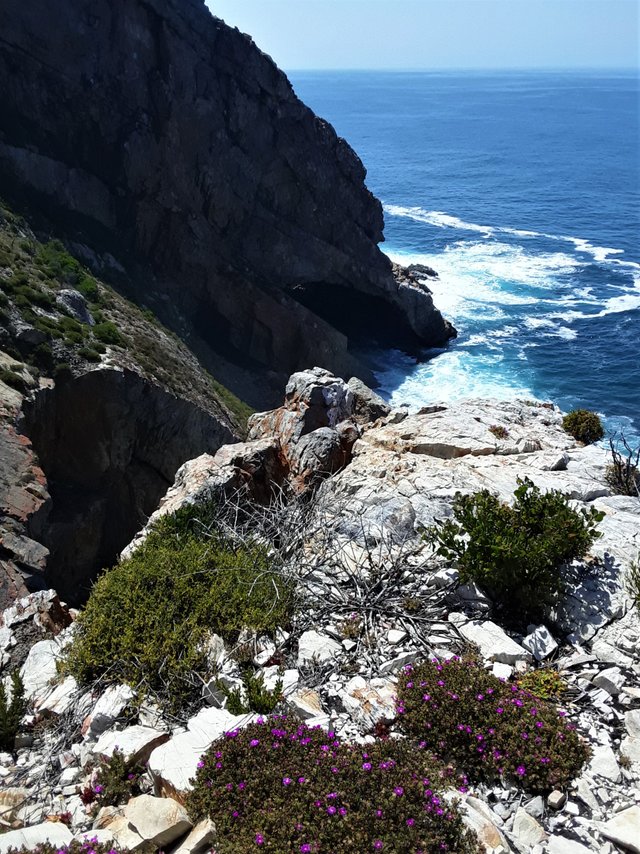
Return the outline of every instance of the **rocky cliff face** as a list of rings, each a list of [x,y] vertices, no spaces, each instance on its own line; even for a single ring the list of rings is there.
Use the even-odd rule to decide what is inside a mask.
[[[349,349],[363,330],[400,346],[413,347],[445,341],[452,331],[434,308],[429,292],[414,282],[397,279],[377,244],[382,240],[383,218],[380,203],[365,189],[365,169],[349,146],[297,99],[286,77],[248,38],[212,16],[199,0],[68,0],[62,12],[42,0],[25,3],[7,0],[0,10],[0,180],[16,197],[29,202],[67,237],[114,255],[133,275],[136,299],[152,306],[220,371],[225,363],[276,373],[272,387],[293,369],[318,362],[342,374],[368,374]],[[260,392],[247,386],[247,393],[259,399]]]

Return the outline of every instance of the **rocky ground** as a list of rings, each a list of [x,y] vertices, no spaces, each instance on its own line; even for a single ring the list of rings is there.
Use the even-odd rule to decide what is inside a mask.
[[[625,577],[640,548],[640,499],[612,495],[604,477],[609,453],[599,447],[579,445],[562,430],[560,412],[549,403],[473,401],[431,407],[416,414],[390,410],[357,380],[347,384],[316,368],[290,378],[283,408],[251,418],[248,440],[184,464],[154,518],[217,493],[237,501],[239,494],[261,500],[274,486],[294,495],[316,494],[311,505],[291,499],[288,523],[293,531],[303,518],[306,547],[297,561],[300,607],[290,631],[280,630],[273,639],[247,636],[243,641],[269,688],[281,678],[287,711],[349,739],[368,740],[380,725],[393,729],[396,678],[404,666],[425,656],[449,657],[473,645],[487,667],[504,679],[514,679],[541,667],[558,674],[565,686],[557,701],[593,748],[590,762],[568,790],[532,797],[509,785],[475,786],[462,796],[465,815],[488,851],[527,854],[640,851],[640,618],[625,589]],[[72,677],[61,678],[55,668],[76,616],[50,590],[27,597],[5,611],[0,622],[0,652],[4,673],[20,667],[30,705],[14,754],[0,754],[0,820],[7,831],[0,838],[0,850],[49,836],[58,844],[88,833],[127,847],[193,852],[215,845],[211,825],[193,828],[181,804],[201,753],[224,731],[246,724],[253,715],[231,715],[216,678],[204,685],[199,711],[183,721],[162,715],[152,702],[134,702],[134,691],[126,685],[78,686]],[[519,478],[526,476],[542,488],[562,490],[580,507],[595,507],[604,512],[601,534],[586,560],[564,568],[568,594],[544,622],[518,634],[500,627],[492,601],[477,586],[459,584],[456,569],[436,557],[420,535],[422,527],[450,514],[454,494],[488,488],[509,502]],[[116,748],[146,764],[141,793],[120,808],[92,809],[80,796],[94,778],[97,759],[111,756]],[[209,654],[225,687],[244,691],[234,651],[212,635]],[[144,530],[128,548],[134,550],[145,536]]]

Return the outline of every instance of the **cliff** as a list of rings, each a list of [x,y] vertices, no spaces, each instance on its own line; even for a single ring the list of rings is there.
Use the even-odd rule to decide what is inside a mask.
[[[185,339],[211,369],[253,405],[275,402],[290,371],[318,363],[343,375],[371,376],[351,351],[364,336],[409,349],[444,342],[453,331],[434,308],[429,291],[414,280],[398,279],[377,244],[383,239],[382,207],[366,188],[364,166],[344,140],[300,102],[284,74],[248,38],[212,16],[200,0],[68,0],[60,10],[41,0],[25,3],[7,0],[0,10],[0,184],[11,197],[54,224],[52,231],[92,250],[111,276],[126,267],[129,294],[152,309]]]

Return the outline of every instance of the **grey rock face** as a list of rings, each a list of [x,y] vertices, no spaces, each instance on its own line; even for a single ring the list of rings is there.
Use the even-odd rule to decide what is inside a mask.
[[[8,188],[36,199],[40,208],[72,236],[134,268],[141,299],[147,282],[166,299],[167,320],[177,329],[185,318],[189,337],[235,361],[287,372],[318,362],[340,373],[362,373],[362,367],[348,352],[348,335],[374,321],[400,343],[426,344],[444,341],[452,334],[423,285],[394,276],[389,259],[378,249],[383,227],[382,207],[364,186],[365,171],[357,155],[327,122],[314,115],[296,96],[287,78],[248,38],[212,16],[201,0],[70,0],[62,17],[44,0],[26,4],[10,0],[0,9],[0,181]]]

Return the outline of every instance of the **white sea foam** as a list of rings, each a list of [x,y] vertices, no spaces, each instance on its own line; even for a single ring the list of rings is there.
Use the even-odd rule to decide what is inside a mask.
[[[429,211],[419,207],[406,207],[395,205],[384,205],[384,210],[391,215],[411,219],[438,227],[480,232],[487,238],[500,233],[526,238],[544,238],[549,240],[569,242],[575,247],[576,251],[591,255],[595,261],[623,264],[640,270],[640,264],[633,262],[609,258],[610,255],[617,255],[624,254],[624,249],[596,246],[586,239],[567,235],[557,235],[544,232],[512,228],[503,226],[493,226],[467,222],[441,211]]]

